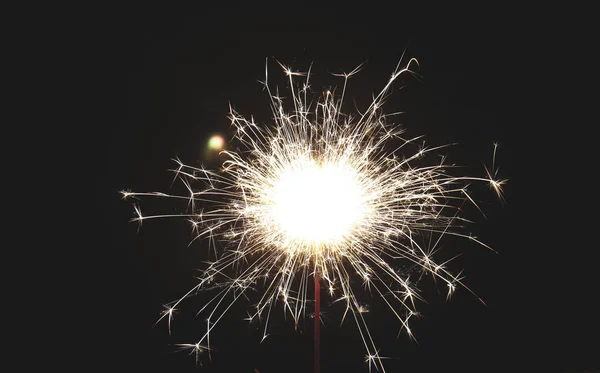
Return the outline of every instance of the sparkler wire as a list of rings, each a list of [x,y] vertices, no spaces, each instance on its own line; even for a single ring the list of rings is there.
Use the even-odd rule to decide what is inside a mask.
[[[318,271],[315,271],[314,278],[315,304],[314,330],[314,373],[320,373],[320,287],[319,276]]]

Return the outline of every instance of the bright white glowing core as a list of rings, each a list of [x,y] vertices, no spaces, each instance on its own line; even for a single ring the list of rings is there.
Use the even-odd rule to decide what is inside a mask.
[[[290,239],[303,241],[308,244],[322,244],[333,243],[348,237],[354,227],[358,225],[365,215],[364,194],[356,172],[351,168],[333,164],[320,165],[312,163],[284,171],[273,187],[271,216],[278,228]]]

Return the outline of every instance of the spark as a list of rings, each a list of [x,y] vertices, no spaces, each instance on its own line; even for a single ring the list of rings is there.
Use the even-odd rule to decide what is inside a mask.
[[[200,356],[206,351],[210,353],[211,349],[206,346],[199,344],[201,343],[196,343],[194,344],[176,344],[175,346],[179,348],[181,350],[188,350],[190,351],[190,355],[194,354],[195,356],[195,360],[197,365],[202,365],[201,362]]]
[[[143,215],[137,203],[134,207],[138,223],[151,218],[187,218],[192,225],[193,241],[208,237],[214,257],[202,271],[198,285],[165,309],[159,320],[167,318],[170,330],[174,310],[183,300],[201,290],[215,290],[216,294],[199,311],[208,313],[206,331],[196,343],[179,345],[198,353],[210,349],[210,333],[239,298],[256,296],[257,300],[245,320],[264,322],[263,340],[268,337],[267,328],[275,306],[280,306],[284,313],[293,317],[295,328],[310,311],[309,277],[319,272],[333,303],[346,304],[341,323],[349,316],[355,323],[367,353],[368,366],[385,371],[364,316],[370,308],[358,299],[365,292],[382,300],[398,320],[398,329],[413,338],[407,321],[418,314],[415,304],[421,297],[415,283],[397,265],[404,264],[420,268],[447,285],[449,299],[458,285],[470,291],[461,278],[446,269],[448,261],[438,264],[433,257],[441,238],[448,235],[458,236],[492,249],[478,240],[459,231],[466,219],[459,215],[465,203],[477,204],[465,189],[470,182],[487,182],[502,200],[504,180],[497,179],[495,144],[491,169],[485,168],[487,177],[454,176],[449,172],[453,167],[441,161],[428,161],[428,156],[442,150],[446,146],[426,147],[419,137],[405,138],[403,129],[389,120],[393,115],[383,113],[382,108],[394,81],[404,74],[418,75],[411,69],[419,63],[412,58],[404,68],[397,67],[384,87],[365,111],[350,116],[341,112],[348,80],[359,72],[360,66],[346,74],[335,74],[343,79],[343,88],[339,99],[333,90],[327,90],[315,103],[308,100],[310,72],[297,72],[281,64],[291,89],[291,95],[285,99],[270,89],[267,73],[263,85],[270,99],[274,122],[271,126],[261,126],[239,114],[230,106],[230,118],[239,150],[222,150],[225,160],[220,171],[212,171],[187,165],[176,158],[177,168],[172,170],[188,191],[188,196],[171,195],[160,192],[142,193],[122,191],[123,198],[163,197],[188,200],[188,213],[177,215]],[[291,99],[290,112],[283,106]],[[433,246],[426,242],[437,236]]]

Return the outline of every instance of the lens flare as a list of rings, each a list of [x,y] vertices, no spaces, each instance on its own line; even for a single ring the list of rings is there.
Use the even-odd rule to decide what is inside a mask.
[[[282,65],[290,87],[290,111],[286,110],[279,92],[272,93],[266,78],[263,84],[268,93],[274,117],[273,126],[260,125],[230,109],[230,116],[239,148],[220,152],[227,158],[219,171],[189,166],[176,159],[175,175],[188,190],[189,195],[173,195],[160,192],[138,193],[123,191],[123,198],[166,197],[188,201],[188,211],[184,214],[142,214],[139,205],[135,204],[136,222],[157,218],[188,218],[194,233],[192,242],[201,237],[210,238],[212,260],[203,269],[198,284],[179,299],[167,305],[159,320],[167,319],[170,328],[174,312],[184,299],[203,290],[214,292],[199,312],[206,314],[206,331],[197,342],[179,345],[196,354],[210,352],[210,333],[236,301],[242,297],[253,302],[247,321],[264,323],[263,340],[268,337],[269,320],[276,305],[293,317],[295,328],[302,328],[302,321],[313,309],[308,289],[314,276],[327,289],[332,304],[342,304],[341,323],[349,318],[355,323],[364,345],[369,367],[385,370],[365,318],[370,308],[362,299],[364,289],[386,305],[398,321],[398,329],[412,337],[408,321],[417,315],[416,302],[422,298],[416,286],[415,268],[446,285],[449,297],[458,285],[469,290],[460,277],[447,268],[448,260],[440,262],[436,259],[442,237],[453,235],[489,247],[461,230],[468,221],[461,216],[465,202],[478,206],[467,190],[468,184],[477,181],[490,185],[501,199],[504,180],[497,179],[496,146],[486,177],[453,176],[454,167],[445,163],[445,156],[438,155],[446,146],[426,147],[420,137],[410,138],[381,109],[394,81],[403,74],[416,74],[417,60],[411,59],[403,69],[398,66],[383,89],[364,111],[349,115],[342,112],[347,81],[360,70],[341,75],[343,86],[339,96],[328,90],[315,103],[308,99],[310,70],[302,74]]]
[[[225,142],[224,138],[218,135],[213,135],[209,140],[208,145],[209,149],[214,150],[222,150],[224,146]]]

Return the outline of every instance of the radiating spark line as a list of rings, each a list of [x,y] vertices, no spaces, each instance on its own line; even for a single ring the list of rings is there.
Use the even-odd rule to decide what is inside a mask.
[[[174,181],[180,179],[188,193],[187,197],[159,192],[121,192],[123,199],[153,197],[188,200],[186,214],[142,215],[138,204],[134,205],[135,221],[160,218],[188,218],[194,233],[190,245],[200,238],[207,238],[215,256],[201,273],[198,285],[167,307],[157,322],[167,318],[170,334],[173,314],[183,300],[202,290],[219,290],[197,313],[208,312],[206,332],[197,343],[177,345],[195,352],[197,361],[201,352],[210,350],[210,333],[241,296],[251,300],[251,293],[258,291],[258,300],[245,320],[265,322],[261,342],[267,338],[272,309],[281,304],[284,315],[291,315],[297,329],[309,305],[308,278],[318,272],[331,298],[331,304],[346,303],[339,325],[351,314],[364,344],[368,368],[385,369],[364,316],[370,309],[355,293],[360,287],[382,299],[399,322],[399,333],[404,330],[413,339],[408,320],[417,314],[415,302],[423,300],[409,274],[394,268],[395,264],[411,264],[446,284],[448,300],[459,285],[474,294],[462,281],[460,274],[454,275],[445,267],[453,258],[437,264],[434,260],[442,238],[451,234],[493,250],[475,237],[460,232],[461,224],[471,222],[461,216],[466,201],[482,211],[466,189],[471,182],[488,183],[502,202],[504,180],[497,179],[495,143],[491,170],[484,166],[487,177],[454,176],[448,172],[457,168],[445,163],[445,155],[437,162],[427,162],[427,156],[454,144],[430,147],[417,143],[423,136],[404,138],[402,129],[387,120],[400,113],[384,114],[381,109],[395,80],[404,74],[419,75],[411,68],[420,64],[413,58],[402,69],[398,64],[391,77],[365,111],[349,116],[342,111],[348,80],[360,71],[362,64],[350,72],[333,75],[344,78],[340,98],[335,97],[335,90],[325,92],[317,102],[308,102],[310,72],[298,72],[278,62],[289,81],[293,110],[287,113],[278,88],[271,92],[267,67],[263,85],[268,94],[275,123],[271,126],[261,126],[237,113],[230,103],[230,120],[240,149],[220,151],[226,159],[218,172],[188,165],[175,158]],[[306,79],[298,85],[298,77]]]

